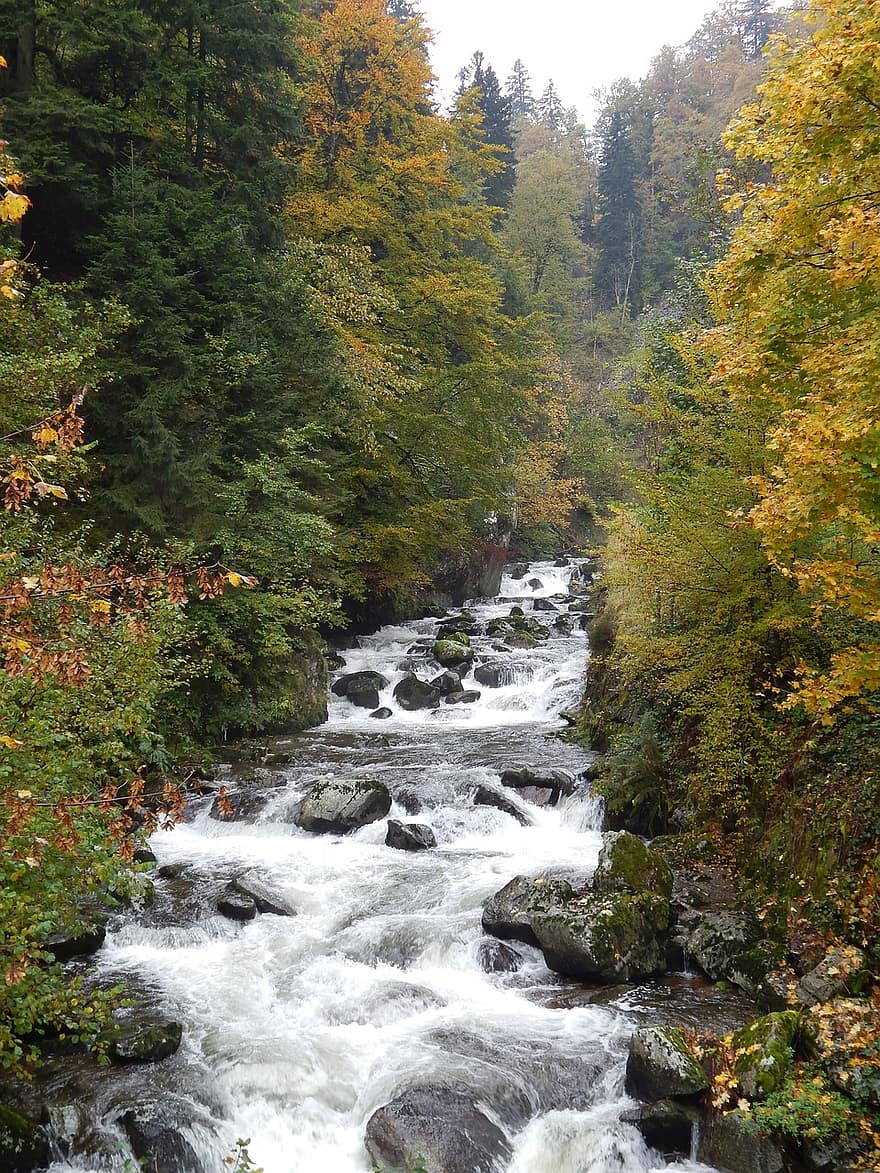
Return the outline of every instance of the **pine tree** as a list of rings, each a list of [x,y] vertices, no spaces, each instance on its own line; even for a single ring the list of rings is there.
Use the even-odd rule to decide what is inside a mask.
[[[598,221],[595,234],[595,242],[598,253],[595,281],[599,295],[607,305],[634,311],[640,306],[640,210],[636,184],[637,172],[631,116],[624,111],[612,109],[599,123],[600,161],[598,176]]]
[[[521,59],[517,59],[507,80],[506,95],[510,103],[512,115],[519,119],[529,119],[534,117],[536,106],[531,86],[531,78]]]
[[[459,98],[471,87],[477,92],[477,102],[483,118],[482,130],[486,141],[496,147],[501,148],[501,169],[485,178],[483,190],[487,202],[490,206],[508,208],[515,181],[515,170],[513,164],[513,137],[511,103],[503,93],[497,76],[492,66],[485,63],[484,54],[476,52],[469,63],[459,73]]]
[[[538,119],[542,125],[552,130],[561,130],[564,124],[565,109],[557,92],[554,81],[550,80],[538,102],[537,109]]]

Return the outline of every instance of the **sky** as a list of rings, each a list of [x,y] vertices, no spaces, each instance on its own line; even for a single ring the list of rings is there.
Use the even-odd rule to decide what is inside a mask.
[[[552,76],[564,106],[576,106],[587,123],[592,124],[597,108],[594,92],[624,75],[636,80],[645,75],[651,60],[664,44],[681,45],[697,30],[704,16],[717,6],[717,0],[418,0],[417,5],[436,36],[431,58],[440,83],[440,96],[445,99],[454,89],[456,74],[478,48],[504,83],[516,58],[521,58],[532,77],[534,94],[538,96]]]

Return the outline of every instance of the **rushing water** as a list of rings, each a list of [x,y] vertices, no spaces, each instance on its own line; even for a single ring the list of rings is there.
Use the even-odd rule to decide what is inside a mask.
[[[424,1082],[460,1084],[493,1111],[513,1136],[512,1173],[643,1173],[656,1169],[699,1170],[692,1161],[669,1165],[646,1149],[637,1130],[621,1123],[624,1048],[634,1021],[613,1005],[553,1005],[566,985],[548,971],[538,950],[519,945],[524,961],[516,974],[485,974],[479,963],[481,904],[515,874],[556,868],[590,874],[600,849],[596,805],[583,787],[554,810],[522,805],[533,825],[522,826],[506,812],[472,804],[476,785],[494,786],[504,766],[542,766],[582,773],[590,758],[559,737],[559,712],[577,701],[586,651],[584,632],[555,635],[537,648],[501,653],[486,636],[473,639],[478,654],[509,665],[506,685],[483,689],[479,702],[414,713],[398,711],[392,693],[418,640],[434,636],[439,622],[427,619],[378,631],[345,654],[345,672],[376,669],[392,682],[380,698],[395,714],[384,722],[333,697],[326,725],[273,747],[289,754],[270,803],[254,822],[223,823],[208,817],[209,799],[197,805],[186,824],[152,839],[159,864],[189,864],[181,881],[157,880],[157,906],[114,926],[97,960],[102,976],[144,986],[186,1029],[177,1055],[150,1067],[106,1070],[88,1085],[99,1136],[114,1138],[113,1120],[128,1107],[155,1104],[197,1154],[197,1163],[161,1173],[215,1173],[239,1136],[250,1138],[250,1156],[269,1173],[363,1173],[371,1167],[362,1140],[371,1113],[400,1091]],[[382,778],[397,798],[390,817],[409,818],[400,802],[422,804],[416,819],[434,829],[437,849],[413,855],[384,846],[385,819],[344,838],[306,834],[285,818],[311,781],[332,775]],[[297,909],[296,917],[261,916],[242,926],[221,918],[205,896],[244,871],[255,871]],[[501,598],[472,605],[481,622],[568,592],[573,571],[539,562],[523,580],[504,579]],[[52,1169],[122,1169],[125,1147],[112,1156],[72,1156]],[[515,1125],[502,1106],[520,1104]],[[416,672],[426,679],[435,674],[424,663]]]

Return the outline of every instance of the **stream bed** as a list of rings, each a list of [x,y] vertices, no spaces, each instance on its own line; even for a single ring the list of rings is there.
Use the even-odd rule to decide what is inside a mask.
[[[375,1110],[406,1089],[430,1085],[459,1088],[499,1125],[513,1148],[505,1173],[641,1173],[706,1169],[694,1161],[665,1162],[620,1115],[633,1104],[622,1092],[626,1043],[636,1024],[668,1021],[715,1026],[738,1013],[714,988],[690,978],[603,991],[590,990],[550,973],[539,950],[516,944],[517,969],[487,973],[480,912],[484,901],[516,875],[554,869],[590,875],[601,845],[599,808],[583,780],[555,807],[538,807],[505,790],[529,825],[503,810],[473,803],[478,786],[499,790],[500,772],[512,766],[560,770],[578,781],[593,757],[561,738],[559,712],[577,704],[588,649],[577,612],[574,630],[558,629],[534,648],[502,649],[487,635],[471,638],[478,663],[501,666],[500,686],[463,685],[482,694],[473,702],[405,713],[394,700],[394,686],[408,670],[428,681],[439,670],[418,656],[441,622],[428,618],[380,630],[344,653],[340,673],[374,670],[389,680],[379,699],[393,714],[383,721],[333,695],[326,725],[271,744],[274,757],[262,773],[270,797],[251,818],[228,823],[211,816],[212,796],[194,802],[185,823],[151,839],[160,868],[153,907],[115,918],[96,961],[101,980],[125,982],[184,1026],[178,1053],[155,1064],[100,1069],[66,1063],[56,1091],[80,1096],[79,1115],[68,1127],[79,1139],[52,1167],[53,1173],[122,1171],[131,1156],[120,1119],[134,1111],[161,1136],[162,1173],[219,1173],[238,1138],[248,1138],[250,1158],[267,1173],[366,1173],[372,1166],[364,1147],[365,1125]],[[346,836],[306,834],[290,817],[310,783],[333,777],[380,779],[394,796],[389,817],[429,825],[438,845],[417,854],[385,846],[385,818]],[[565,611],[576,568],[536,562],[522,578],[504,577],[499,598],[470,605],[477,625],[508,614],[513,603],[547,623]],[[216,912],[216,893],[242,873],[256,875],[295,910],[294,916],[261,915],[242,925]],[[241,767],[229,767],[225,781],[233,791],[243,776]]]

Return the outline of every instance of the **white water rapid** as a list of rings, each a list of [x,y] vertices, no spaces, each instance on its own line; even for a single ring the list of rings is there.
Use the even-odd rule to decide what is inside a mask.
[[[590,874],[600,848],[596,806],[583,785],[556,808],[538,808],[505,791],[532,822],[525,827],[503,810],[473,804],[480,783],[499,790],[499,773],[506,766],[549,767],[579,776],[591,758],[559,737],[560,711],[576,704],[587,650],[575,613],[575,632],[560,631],[533,649],[500,652],[486,635],[471,640],[478,656],[507,666],[501,687],[480,687],[469,674],[463,688],[482,689],[478,702],[403,713],[394,702],[393,687],[409,667],[425,680],[439,672],[418,658],[418,640],[433,640],[440,621],[430,619],[384,628],[344,654],[344,673],[377,670],[391,682],[379,698],[394,714],[381,722],[342,698],[331,697],[329,722],[306,734],[272,743],[288,760],[270,767],[276,787],[268,805],[250,821],[224,822],[209,817],[210,797],[197,802],[187,822],[151,841],[160,865],[185,865],[177,878],[157,878],[155,907],[118,918],[97,958],[100,976],[134,985],[185,1027],[177,1054],[154,1065],[110,1068],[88,1078],[91,1153],[74,1150],[52,1166],[53,1173],[122,1171],[131,1155],[115,1122],[130,1107],[155,1109],[194,1154],[158,1173],[219,1173],[237,1138],[249,1138],[250,1157],[267,1173],[368,1173],[363,1131],[373,1111],[407,1088],[428,1082],[461,1086],[491,1114],[512,1139],[513,1156],[504,1173],[641,1173],[705,1169],[694,1162],[665,1163],[619,1115],[634,1104],[623,1094],[624,1054],[634,1020],[618,1006],[565,997],[580,988],[549,973],[538,950],[516,944],[523,961],[515,973],[485,973],[479,961],[481,904],[515,875],[555,868]],[[416,854],[386,847],[384,819],[345,837],[306,834],[287,818],[310,782],[330,776],[380,778],[396,797],[390,817],[406,820],[408,806],[436,835],[437,848]],[[529,616],[536,602],[568,594],[574,570],[536,562],[523,579],[504,578],[499,599],[471,604],[472,617],[483,626],[518,603]],[[243,925],[218,916],[210,894],[243,872],[255,873],[296,909],[296,917],[262,915]],[[534,617],[552,624],[555,614],[539,610]]]

